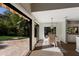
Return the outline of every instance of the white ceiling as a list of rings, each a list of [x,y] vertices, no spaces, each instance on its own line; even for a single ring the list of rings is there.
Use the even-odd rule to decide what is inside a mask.
[[[32,12],[32,13],[40,23],[46,23],[51,22],[51,18],[53,18],[53,22],[58,22],[64,20],[66,18],[70,20],[79,20],[79,7],[75,7],[73,8],[67,8],[63,9],[51,10],[44,11]]]

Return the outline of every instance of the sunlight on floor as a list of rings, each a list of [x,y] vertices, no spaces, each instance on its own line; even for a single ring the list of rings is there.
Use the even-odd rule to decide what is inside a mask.
[[[51,47],[42,49],[42,50],[46,51],[50,51],[53,52],[51,51],[57,52],[61,52],[60,48],[58,47],[52,47],[54,46]],[[42,43],[43,46],[48,45],[49,45],[49,41],[48,38],[45,38],[43,41],[43,45]]]
[[[52,47],[50,48],[46,48],[41,50],[47,51],[51,51],[52,53],[52,51],[57,52],[61,52],[60,48],[56,47]]]

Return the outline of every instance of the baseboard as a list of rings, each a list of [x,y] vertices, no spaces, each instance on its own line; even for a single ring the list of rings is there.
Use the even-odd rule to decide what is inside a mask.
[[[68,42],[66,43],[72,44],[76,44],[76,42]]]
[[[66,42],[66,43],[62,41],[61,42],[61,43],[70,44],[76,44],[76,42]]]

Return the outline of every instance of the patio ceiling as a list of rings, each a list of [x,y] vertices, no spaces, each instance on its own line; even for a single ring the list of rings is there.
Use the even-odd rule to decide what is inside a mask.
[[[75,7],[79,7],[79,3],[32,3],[31,6],[31,10],[32,12],[41,11],[52,10],[59,9],[68,8]]]

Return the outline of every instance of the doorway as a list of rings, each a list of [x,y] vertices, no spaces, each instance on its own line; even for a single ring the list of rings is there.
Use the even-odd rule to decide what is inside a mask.
[[[44,35],[45,39],[48,35],[48,33],[52,31],[52,34],[56,34],[56,27],[52,27],[54,28],[52,30],[51,27],[44,27]]]
[[[36,23],[35,22],[34,33],[35,31],[34,36],[38,42],[39,38],[39,25]]]

